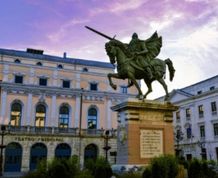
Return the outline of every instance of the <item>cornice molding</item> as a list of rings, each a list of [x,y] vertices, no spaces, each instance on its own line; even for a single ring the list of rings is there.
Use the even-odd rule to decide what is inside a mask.
[[[83,90],[75,88],[71,88],[67,89],[65,88],[55,87],[45,86],[47,87],[36,85],[31,85],[19,84],[2,82],[0,84],[2,90],[7,92],[8,93],[24,94],[29,95],[27,94],[32,93],[34,95],[40,95],[44,94],[47,96],[51,96],[55,95],[57,96],[70,98],[71,97],[80,97],[82,93],[84,100],[95,101],[99,101],[110,100],[113,102],[118,102],[127,98],[134,98],[135,96],[136,95],[129,94],[115,93],[107,91],[95,91]]]

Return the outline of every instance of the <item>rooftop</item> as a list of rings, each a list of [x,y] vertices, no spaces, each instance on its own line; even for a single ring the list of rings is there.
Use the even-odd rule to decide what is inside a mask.
[[[107,62],[103,62],[91,60],[82,59],[74,58],[62,57],[54,56],[43,54],[43,52],[42,50],[40,55],[40,53],[34,53],[23,51],[14,50],[10,49],[4,49],[0,48],[0,55],[6,55],[18,57],[27,58],[31,58],[39,60],[45,60],[49,61],[65,63],[77,65],[93,66],[94,67],[110,68],[113,69],[114,67],[113,65]],[[39,51],[41,50],[37,50],[35,51]]]

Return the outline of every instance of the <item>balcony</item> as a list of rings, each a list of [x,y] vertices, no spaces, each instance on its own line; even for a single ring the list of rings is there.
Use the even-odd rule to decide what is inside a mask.
[[[39,135],[58,135],[75,136],[79,136],[79,128],[68,128],[50,127],[44,127],[26,126],[6,126],[7,130],[12,134],[29,134],[34,135],[32,134]],[[103,129],[81,129],[81,136],[86,137],[101,137],[104,133],[105,130]],[[116,135],[116,130],[112,129],[111,132],[115,137]]]

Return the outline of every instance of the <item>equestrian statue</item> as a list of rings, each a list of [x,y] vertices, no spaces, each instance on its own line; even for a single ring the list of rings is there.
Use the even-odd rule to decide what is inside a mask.
[[[164,80],[166,71],[166,66],[168,66],[169,74],[170,81],[172,81],[174,76],[175,70],[172,62],[169,58],[164,60],[156,58],[160,52],[160,48],[162,47],[162,37],[158,36],[157,31],[149,38],[145,40],[139,40],[137,33],[133,33],[132,38],[129,44],[127,44],[115,39],[115,37],[112,38],[90,27],[84,26],[88,29],[110,40],[110,41],[105,44],[105,48],[108,56],[109,56],[110,61],[113,65],[117,64],[117,73],[109,73],[108,76],[109,82],[112,88],[116,90],[117,86],[112,82],[112,78],[123,79],[128,79],[128,87],[135,85],[138,91],[137,97],[140,99],[145,99],[148,94],[152,92],[152,82],[156,80],[162,85],[164,89],[166,94],[165,101],[167,101],[169,97],[167,86]],[[148,88],[147,92],[143,95],[141,89],[137,80],[140,80],[143,79]]]

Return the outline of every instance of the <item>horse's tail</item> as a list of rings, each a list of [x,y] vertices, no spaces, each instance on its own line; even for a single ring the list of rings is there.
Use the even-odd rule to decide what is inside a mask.
[[[170,81],[172,81],[174,77],[175,71],[175,67],[174,69],[173,64],[172,62],[168,57],[165,61],[166,65],[167,64],[169,71],[170,77]]]

